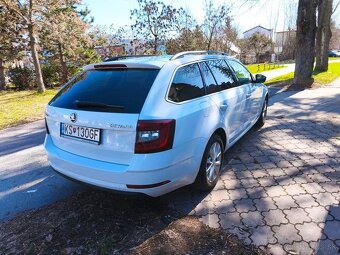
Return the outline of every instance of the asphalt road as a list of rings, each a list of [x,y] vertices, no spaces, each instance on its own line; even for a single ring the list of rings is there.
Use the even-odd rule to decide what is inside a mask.
[[[17,213],[26,210],[43,206],[69,196],[78,190],[82,189],[82,187],[63,178],[56,174],[48,164],[44,151],[43,144],[45,135],[44,120],[31,123],[0,131],[0,221],[13,216]]]

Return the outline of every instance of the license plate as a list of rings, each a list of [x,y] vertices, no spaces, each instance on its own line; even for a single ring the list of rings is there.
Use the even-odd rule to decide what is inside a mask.
[[[60,130],[60,134],[62,137],[71,138],[88,142],[98,144],[100,143],[101,133],[101,129],[87,127],[72,125],[64,123],[61,123]]]

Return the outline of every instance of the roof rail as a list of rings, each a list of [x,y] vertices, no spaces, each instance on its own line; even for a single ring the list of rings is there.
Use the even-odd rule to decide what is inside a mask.
[[[180,58],[181,58],[187,55],[204,55],[202,54],[209,55],[225,55],[227,56],[228,54],[224,52],[217,51],[211,50],[204,50],[200,51],[186,51],[178,53],[171,57],[170,60],[174,60]]]
[[[115,61],[122,60],[130,58],[148,57],[157,56],[155,55],[120,55],[122,56],[117,56],[109,58],[105,60],[104,61],[104,62]]]

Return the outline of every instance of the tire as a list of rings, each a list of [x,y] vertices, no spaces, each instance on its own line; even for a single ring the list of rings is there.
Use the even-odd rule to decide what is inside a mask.
[[[219,178],[222,167],[223,160],[223,156],[224,148],[222,139],[215,133],[209,140],[204,152],[201,163],[199,171],[195,181],[194,186],[198,189],[202,191],[208,191],[212,190],[215,186]]]
[[[267,114],[267,111],[268,101],[269,100],[265,99],[262,109],[261,113],[258,120],[257,121],[255,125],[258,127],[262,127],[265,123],[266,118]]]

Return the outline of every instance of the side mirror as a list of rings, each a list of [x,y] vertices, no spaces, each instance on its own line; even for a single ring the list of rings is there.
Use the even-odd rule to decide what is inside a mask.
[[[261,74],[256,74],[255,77],[255,82],[258,83],[264,83],[266,80],[266,76],[265,76]]]

